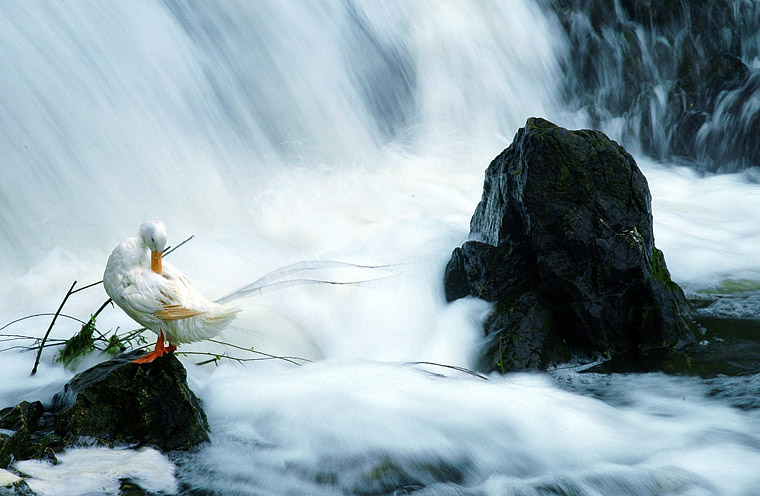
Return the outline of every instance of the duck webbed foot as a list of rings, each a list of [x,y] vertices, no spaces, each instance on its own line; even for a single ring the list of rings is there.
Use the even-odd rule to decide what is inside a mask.
[[[174,345],[169,343],[169,346],[164,346],[164,337],[162,333],[160,333],[156,342],[155,349],[147,354],[132,361],[132,363],[140,364],[153,362],[156,359],[162,356],[170,353],[176,350],[178,348]]]

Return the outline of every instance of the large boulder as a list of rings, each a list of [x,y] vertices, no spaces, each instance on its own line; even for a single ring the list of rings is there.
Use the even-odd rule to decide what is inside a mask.
[[[486,172],[483,196],[471,221],[471,235],[476,239],[455,250],[445,271],[445,286],[447,300],[473,295],[497,303],[484,326],[488,340],[481,367],[485,370],[514,370],[543,367],[575,358],[682,346],[695,340],[691,322],[686,318],[688,307],[682,291],[670,278],[662,252],[655,248],[652,227],[651,202],[647,182],[632,157],[620,146],[597,130],[568,131],[540,118],[531,118],[515,137],[513,143],[492,162]]]
[[[102,444],[112,445],[116,443],[145,444],[154,446],[164,451],[183,449],[188,449],[209,440],[207,419],[198,399],[187,385],[185,368],[172,353],[147,364],[135,364],[131,361],[140,354],[133,353],[121,356],[95,366],[75,376],[53,400],[55,414],[55,432],[67,445],[93,441]]]

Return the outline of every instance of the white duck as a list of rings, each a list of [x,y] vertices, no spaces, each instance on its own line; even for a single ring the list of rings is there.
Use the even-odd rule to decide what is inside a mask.
[[[166,244],[167,236],[165,224],[156,220],[143,223],[137,235],[122,242],[111,253],[106,266],[103,281],[107,294],[131,317],[140,324],[156,333],[158,337],[154,351],[133,361],[137,363],[148,363],[163,355],[176,350],[177,345],[212,338],[220,333],[239,311],[237,308],[218,304],[208,299],[195,289],[180,271],[169,263],[162,262],[162,255]],[[164,347],[164,339],[170,344]]]

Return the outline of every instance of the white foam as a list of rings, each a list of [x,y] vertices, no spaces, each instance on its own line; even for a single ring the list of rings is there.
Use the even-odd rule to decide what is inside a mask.
[[[59,463],[55,465],[35,460],[22,461],[15,463],[14,467],[28,476],[25,480],[35,493],[43,496],[116,495],[120,494],[120,479],[128,479],[149,492],[175,493],[179,487],[174,476],[174,465],[164,456],[154,449],[126,450],[99,448],[88,448],[84,449],[71,449],[57,456]]]
[[[240,302],[243,312],[221,339],[256,350],[318,361],[300,368],[280,361],[196,367],[207,355],[184,358],[192,386],[205,402],[212,428],[212,444],[193,457],[179,476],[216,491],[334,493],[354,490],[385,459],[411,472],[431,462],[461,475],[460,484],[493,494],[529,492],[541,481],[566,481],[609,494],[593,484],[603,481],[647,495],[662,482],[679,485],[687,494],[736,494],[758,486],[757,420],[695,390],[682,399],[683,382],[670,378],[654,385],[637,375],[627,404],[616,406],[559,389],[538,375],[514,375],[485,382],[439,367],[444,379],[402,364],[406,361],[429,361],[472,367],[489,304],[469,298],[446,305],[440,278],[452,249],[467,239],[470,218],[481,196],[484,170],[530,115],[542,115],[560,124],[581,121],[555,107],[564,47],[556,25],[531,2],[467,3],[422,0],[418,2],[323,2],[309,6],[275,1],[227,2],[184,11],[178,4],[147,1],[136,6],[8,3],[0,11],[0,37],[9,57],[0,58],[4,172],[0,187],[0,325],[31,314],[55,311],[69,286],[99,281],[109,251],[149,217],[167,221],[171,245],[194,233],[197,237],[170,257],[206,295],[216,298],[270,271],[298,260],[338,260],[366,264],[400,263],[391,277],[355,287],[299,286]],[[758,186],[738,176],[699,177],[686,169],[658,165],[637,156],[652,190],[656,240],[677,282],[698,288],[729,278],[760,278]],[[177,488],[170,462],[154,451],[95,449],[67,451],[56,468],[40,462],[19,462],[39,494],[116,491],[119,477],[133,478],[148,490],[171,492]],[[74,373],[54,362],[55,349],[45,349],[37,376],[29,377],[35,353],[3,352],[0,362],[0,407],[37,399],[48,401]],[[106,300],[101,286],[71,296],[63,312],[84,321]],[[97,320],[101,332],[137,327],[120,309],[107,307]],[[51,323],[49,315],[20,321],[2,332],[40,337]],[[68,339],[82,324],[61,316],[50,336]],[[181,349],[246,356],[244,351],[203,343]],[[354,277],[338,270],[320,274],[329,280]],[[705,463],[704,458],[728,460],[731,466]]]
[[[22,480],[20,477],[7,470],[0,468],[0,487],[5,486],[9,486],[18,482]]]
[[[15,405],[22,401],[34,401],[39,400],[45,403],[49,402],[55,393],[61,390],[63,386],[71,377],[73,373],[64,369],[59,365],[53,365],[48,357],[40,362],[36,376],[30,376],[34,364],[36,353],[32,352],[25,352],[3,351],[1,356],[2,360],[0,367],[3,379],[0,383],[0,405],[3,407]]]
[[[615,406],[556,388],[545,375],[520,374],[483,380],[442,368],[422,372],[413,366],[363,361],[327,361],[298,368],[265,372],[226,365],[216,370],[205,384],[203,396],[213,432],[213,443],[191,458],[192,472],[215,473],[218,481],[214,487],[230,490],[237,484],[253,492],[264,489],[272,492],[355,491],[383,466],[414,473],[441,470],[465,471],[459,484],[472,487],[530,486],[555,476],[588,487],[615,483],[643,493],[665,480],[722,494],[760,482],[756,429],[757,420],[725,405],[706,402],[696,382],[661,380],[626,388],[632,402],[627,406]],[[320,474],[336,474],[332,487],[314,483]],[[734,450],[724,465],[706,462]],[[191,482],[210,488],[199,477],[188,475]],[[730,465],[731,480],[724,480],[725,465]],[[646,385],[659,386],[651,393]],[[230,464],[231,459],[248,461]]]
[[[760,184],[749,181],[745,174],[733,174],[701,176],[692,170],[684,167],[666,166],[655,164],[645,158],[637,158],[648,180],[652,198],[656,245],[664,252],[667,264],[675,280],[681,284],[698,289],[714,286],[727,279],[745,279],[760,281],[760,257],[757,250],[760,240]]]

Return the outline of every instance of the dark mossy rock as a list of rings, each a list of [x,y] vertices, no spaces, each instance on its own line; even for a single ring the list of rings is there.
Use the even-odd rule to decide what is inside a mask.
[[[446,297],[448,302],[467,296],[472,295],[488,301],[499,301],[509,292],[526,283],[531,277],[526,258],[527,254],[526,247],[518,243],[503,244],[496,246],[477,241],[469,241],[460,248],[455,248],[451,259],[446,268],[445,280],[446,288]]]
[[[580,349],[572,350],[558,333],[551,308],[539,300],[533,286],[523,286],[514,292],[514,296],[505,298],[500,301],[484,323],[487,339],[483,354],[478,367],[485,371],[496,371],[504,372],[525,369],[542,369],[552,363],[568,361],[574,357],[574,353],[581,353]]]
[[[687,319],[688,307],[682,291],[670,278],[662,253],[654,247],[650,198],[647,182],[631,155],[599,131],[568,131],[542,119],[532,118],[518,132],[512,144],[492,162],[486,172],[483,197],[471,221],[471,234],[483,242],[469,242],[455,251],[446,269],[444,284],[448,300],[470,294],[497,303],[485,325],[488,342],[482,365],[485,370],[512,370],[543,367],[573,358],[676,347],[695,341],[692,323]]]
[[[53,400],[56,413],[55,431],[63,440],[66,445],[95,442],[100,444],[113,445],[117,443],[152,445],[164,451],[189,449],[209,440],[207,419],[198,399],[186,384],[186,370],[172,353],[150,363],[137,365],[132,362],[139,354],[131,353],[102,363],[75,376]]]
[[[5,433],[0,432],[0,468],[7,468],[14,460],[29,459],[47,460],[56,463],[55,452],[61,448],[61,440],[53,434],[49,420],[49,416],[45,415],[42,404],[38,401],[32,402],[23,401],[17,405],[0,410],[0,427]]]

